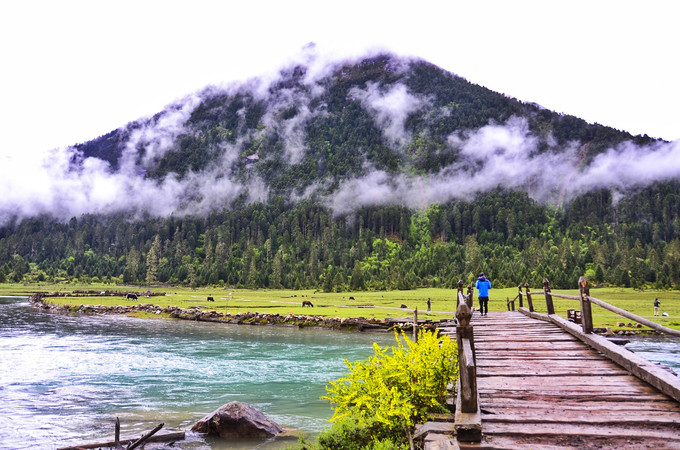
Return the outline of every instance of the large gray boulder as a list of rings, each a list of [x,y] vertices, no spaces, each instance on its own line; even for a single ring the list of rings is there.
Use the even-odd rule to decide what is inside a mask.
[[[283,427],[269,419],[260,411],[245,403],[239,402],[231,402],[224,405],[213,412],[207,415],[196,423],[190,430],[193,431],[227,439],[240,438],[267,438],[276,436],[283,431]]]

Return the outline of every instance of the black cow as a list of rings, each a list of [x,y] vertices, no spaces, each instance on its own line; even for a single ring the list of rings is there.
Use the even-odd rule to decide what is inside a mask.
[[[212,296],[208,296],[207,299],[207,301],[212,302],[214,302],[215,301],[213,297]]]
[[[131,293],[127,293],[126,298],[128,300],[138,300],[138,298],[137,294]]]
[[[311,301],[307,300],[306,300],[302,302],[302,307],[308,306],[309,307],[314,307],[314,306]]]
[[[407,305],[403,304],[399,307],[402,308],[408,308]]]
[[[349,300],[355,300],[355,299],[352,295],[351,297],[350,295]]]

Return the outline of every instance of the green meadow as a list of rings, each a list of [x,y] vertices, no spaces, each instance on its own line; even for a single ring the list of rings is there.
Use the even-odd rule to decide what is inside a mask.
[[[329,293],[312,290],[232,289],[221,287],[190,288],[186,287],[151,287],[152,293],[164,293],[164,296],[140,297],[139,303],[152,303],[161,307],[176,306],[187,308],[194,306],[233,314],[241,312],[255,312],[277,314],[304,314],[342,318],[351,317],[378,318],[413,317],[413,310],[418,308],[418,318],[436,320],[452,317],[455,311],[456,290],[429,288],[410,290],[368,291]],[[619,288],[600,288],[591,290],[592,296],[668,327],[680,330],[680,291],[658,290],[639,290]],[[97,291],[146,292],[147,288],[101,284],[82,285],[68,284],[20,284],[2,283],[0,287],[0,295],[30,295],[35,292],[72,292],[76,290]],[[48,301],[61,304],[127,305],[136,303],[119,296],[111,297],[51,297]],[[595,326],[615,329],[628,328],[616,326],[618,322],[633,322],[593,304],[593,317]],[[517,294],[517,288],[491,289],[489,306],[492,311],[507,310],[507,299],[513,299]],[[567,309],[580,309],[579,302],[554,297],[555,312],[565,318]],[[536,312],[547,312],[543,293],[532,297]],[[658,297],[661,302],[661,312],[669,313],[667,317],[653,317],[653,300]],[[578,290],[554,290],[555,293],[578,295]],[[312,301],[314,308],[302,307],[303,300]],[[431,311],[427,312],[427,298],[431,298]],[[207,302],[207,296],[214,297],[214,302]],[[534,287],[532,291],[542,290]],[[406,305],[406,310],[400,307]]]

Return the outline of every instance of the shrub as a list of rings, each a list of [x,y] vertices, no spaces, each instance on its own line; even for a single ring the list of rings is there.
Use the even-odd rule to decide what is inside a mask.
[[[328,399],[335,409],[331,422],[341,421],[329,430],[343,439],[332,443],[345,442],[346,446],[338,447],[322,445],[322,448],[366,448],[365,435],[391,437],[395,440],[394,445],[403,445],[411,441],[413,426],[426,420],[429,413],[446,411],[446,386],[458,376],[457,345],[446,336],[439,337],[433,332],[421,330],[416,344],[403,333],[394,335],[398,344],[389,351],[387,347],[383,349],[374,343],[374,355],[367,360],[354,363],[346,362],[350,372],[340,379],[333,381],[326,387],[327,395],[321,398]],[[352,434],[356,436],[357,447],[350,443]],[[390,448],[388,442],[383,442],[383,448]]]
[[[314,447],[323,449],[344,450],[399,448],[404,446],[391,441],[391,433],[380,423],[373,419],[364,419],[357,416],[347,416],[334,422],[330,428],[320,433],[317,439],[318,444]],[[385,444],[392,444],[392,447],[386,447]]]

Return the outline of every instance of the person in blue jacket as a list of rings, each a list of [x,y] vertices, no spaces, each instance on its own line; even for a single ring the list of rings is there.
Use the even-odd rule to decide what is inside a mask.
[[[480,312],[481,316],[486,316],[488,312],[489,289],[491,289],[491,282],[485,277],[484,273],[480,273],[477,281],[475,286],[478,291],[478,296],[480,307]]]

